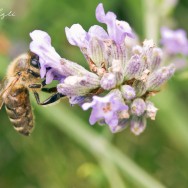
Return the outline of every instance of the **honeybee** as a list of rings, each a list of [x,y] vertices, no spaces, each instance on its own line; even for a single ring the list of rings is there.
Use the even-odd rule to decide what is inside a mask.
[[[31,90],[34,94],[36,100],[39,105],[47,105],[55,102],[60,99],[63,95],[57,92],[56,87],[50,88],[42,88],[46,85],[45,80],[40,79],[40,68],[39,57],[33,53],[29,52],[19,56],[9,65],[6,76],[0,84],[0,110],[4,103],[5,105],[6,111],[9,118],[14,127],[15,130],[24,135],[28,136],[32,131],[34,126],[34,122],[32,110],[29,98],[29,91]],[[40,102],[38,91],[42,91],[50,93],[55,93],[43,102]]]

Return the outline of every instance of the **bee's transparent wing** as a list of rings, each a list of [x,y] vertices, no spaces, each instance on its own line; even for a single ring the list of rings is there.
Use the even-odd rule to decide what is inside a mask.
[[[1,82],[0,80],[0,109],[2,108],[4,101],[3,96],[5,93],[8,94],[13,86],[14,86],[18,79],[14,77],[10,78],[5,77]]]

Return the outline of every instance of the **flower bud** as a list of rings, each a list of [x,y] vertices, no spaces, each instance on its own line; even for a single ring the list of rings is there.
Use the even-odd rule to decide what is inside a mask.
[[[142,68],[140,56],[138,55],[133,55],[129,61],[128,62],[125,68],[125,72],[124,76],[125,74],[125,79],[128,80],[129,80],[136,77],[140,72],[141,68]]]
[[[59,92],[67,96],[82,96],[87,94],[94,89],[98,88],[99,86],[99,79],[97,79],[85,76],[70,76],[66,78],[65,78],[64,82],[57,85],[58,92]]]
[[[155,117],[158,110],[154,105],[152,102],[148,101],[146,101],[146,116],[150,118],[152,119],[150,120],[155,120]]]
[[[133,116],[130,122],[130,128],[132,132],[136,135],[139,135],[140,134],[145,130],[146,126],[146,117],[142,116],[143,117],[138,117],[134,116],[134,118]]]
[[[136,96],[139,97],[146,93],[147,89],[146,83],[142,81],[136,80],[133,82],[132,88],[133,87],[136,93]]]
[[[102,67],[102,62],[103,64],[105,60],[104,59],[103,50],[104,52],[104,46],[102,42],[103,41],[101,41],[95,37],[94,37],[89,41],[89,45],[88,52],[89,50],[89,55],[92,60],[97,67]]]
[[[109,126],[110,129],[112,133],[116,133],[121,131],[126,128],[127,128],[128,124],[128,119],[121,119],[120,121],[119,119],[118,125],[111,127],[113,126]]]
[[[108,69],[108,68],[112,66],[112,63],[115,58],[116,60],[120,58],[119,57],[117,46],[116,43],[112,40],[104,40],[105,49],[105,53],[104,55],[107,62],[106,68]]]
[[[82,104],[87,102],[91,102],[92,98],[89,96],[90,97],[83,96],[71,96],[73,97],[69,97],[69,102],[72,106],[78,104],[76,105],[82,106]]]
[[[138,98],[134,100],[131,105],[131,112],[133,115],[140,116],[144,114],[142,113],[144,113],[146,109],[146,105],[143,99],[139,98]]]
[[[151,62],[152,60],[151,65],[151,69],[152,71],[155,70],[160,67],[162,59],[163,54],[161,49],[159,48],[154,48],[153,51],[152,57]]]
[[[142,47],[138,45],[134,46],[132,50],[133,54],[141,55],[143,51]]]
[[[119,85],[123,82],[124,77],[123,73],[124,71],[124,67],[122,66],[122,62],[119,60],[113,60],[112,65],[109,69],[109,71],[115,74],[116,78],[116,84]]]
[[[128,85],[125,85],[121,86],[122,97],[123,96],[126,100],[130,100],[134,98],[135,98],[136,94],[134,88]]]
[[[103,89],[108,90],[109,90],[115,87],[116,85],[116,76],[112,73],[105,73],[101,79],[100,84]]]
[[[170,66],[162,67],[149,76],[147,84],[148,86],[148,90],[155,90],[157,89],[162,85],[174,74],[175,70],[175,66],[172,64],[168,65]]]
[[[61,74],[65,76],[65,77],[73,75],[77,76],[75,75],[82,76],[86,76],[97,79],[98,77],[97,75],[87,70],[83,67],[80,65],[76,63],[63,58],[61,60],[61,66],[59,67],[58,68]]]

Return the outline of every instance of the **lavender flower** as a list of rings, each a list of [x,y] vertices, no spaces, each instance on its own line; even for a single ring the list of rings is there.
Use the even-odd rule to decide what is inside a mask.
[[[167,28],[163,27],[161,30],[162,39],[161,42],[163,46],[166,53],[171,54],[179,54],[188,55],[188,41],[187,36],[185,31],[181,29],[175,30],[171,30]]]
[[[95,124],[98,121],[102,119],[104,119],[106,124],[108,124],[113,130],[113,128],[115,129],[118,124],[119,119],[118,116],[118,112],[125,110],[127,111],[128,110],[128,106],[123,103],[120,98],[119,98],[113,93],[110,94],[104,97],[99,97],[95,96],[93,97],[93,101],[90,103],[86,103],[82,105],[82,108],[85,110],[92,108],[92,110],[91,115],[89,120],[91,125]]]
[[[46,79],[47,84],[53,80],[58,80],[57,91],[68,97],[71,105],[79,104],[85,110],[92,109],[89,121],[91,125],[96,123],[103,124],[107,124],[113,133],[119,132],[130,125],[131,131],[136,135],[141,134],[146,127],[146,123],[147,117],[154,121],[158,109],[149,101],[149,97],[158,91],[173,75],[175,71],[174,65],[163,66],[163,54],[162,49],[156,47],[152,40],[144,40],[142,45],[138,45],[138,40],[135,38],[131,28],[127,22],[117,20],[115,14],[111,12],[104,13],[103,4],[99,4],[96,9],[96,17],[98,21],[107,25],[107,31],[97,25],[91,26],[87,33],[80,24],[73,24],[70,28],[66,27],[65,32],[69,43],[80,48],[88,64],[90,72],[76,63],[61,57],[57,53],[51,45],[51,40],[48,34],[42,31],[37,30],[30,33],[33,40],[30,45],[31,51],[39,55],[41,67],[41,77]],[[184,34],[180,31],[176,38],[181,39],[178,44],[185,47],[185,51],[180,51],[180,47],[176,48],[176,52],[186,54],[187,42],[183,41]],[[169,44],[167,39],[174,39],[168,33],[163,35],[167,38],[163,42],[164,45]]]

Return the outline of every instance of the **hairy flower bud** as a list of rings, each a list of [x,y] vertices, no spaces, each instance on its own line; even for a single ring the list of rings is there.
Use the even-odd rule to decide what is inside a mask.
[[[116,85],[116,78],[115,74],[111,73],[105,73],[101,79],[100,82],[101,87],[106,90],[108,90],[114,88]]]
[[[154,105],[152,102],[148,101],[146,101],[146,116],[150,118],[152,119],[150,120],[155,120],[155,117],[158,110]]]
[[[104,61],[104,56],[103,54],[104,50],[104,46],[102,42],[103,41],[101,41],[95,37],[93,37],[89,42],[89,46],[88,51],[90,52],[88,52],[90,55],[90,57],[95,65],[98,67],[102,67],[102,63],[104,63],[105,59]]]
[[[113,127],[111,126],[109,126],[110,129],[112,133],[116,133],[121,131],[125,129],[126,127],[127,129],[128,123],[128,119],[121,119],[120,121],[119,119],[118,125]]]
[[[162,67],[156,71],[150,76],[149,77],[147,82],[148,88],[149,91],[158,89],[161,85],[162,85],[174,74],[175,70],[175,66],[172,64],[168,65],[170,66]]]
[[[124,75],[126,80],[129,80],[136,77],[139,73],[142,67],[141,60],[139,55],[133,55],[129,61],[128,61],[126,66],[125,69],[125,73]]]
[[[116,77],[116,81],[117,85],[119,85],[123,82],[124,76],[123,77],[124,70],[123,72],[124,68],[122,65],[122,62],[119,60],[113,60],[112,65],[109,69],[110,72],[114,73]]]
[[[133,87],[136,93],[136,96],[139,97],[146,93],[147,89],[146,83],[142,81],[136,80],[133,82],[132,88]]]
[[[121,86],[122,97],[123,96],[126,100],[130,100],[134,98],[135,98],[136,94],[134,88],[128,85],[125,85]]]
[[[146,109],[146,105],[143,99],[139,98],[138,98],[134,100],[131,105],[131,112],[133,115],[140,116],[144,114],[142,113],[144,113]]]
[[[98,88],[99,86],[99,79],[95,78],[97,77],[91,78],[90,76],[90,78],[86,76],[80,77],[82,76],[70,76],[66,78],[63,83],[58,84],[57,88],[59,92],[65,95],[70,96],[81,96],[85,95],[94,89]]]
[[[163,54],[161,49],[159,48],[154,48],[153,51],[152,57],[151,62],[152,60],[151,65],[151,70],[153,71],[160,67]]]
[[[132,52],[134,54],[141,55],[143,51],[142,47],[138,45],[137,45],[133,47]]]
[[[146,118],[144,116],[138,117],[134,116],[134,118],[133,116],[130,122],[130,128],[132,132],[136,135],[139,135],[145,130],[146,126]]]

